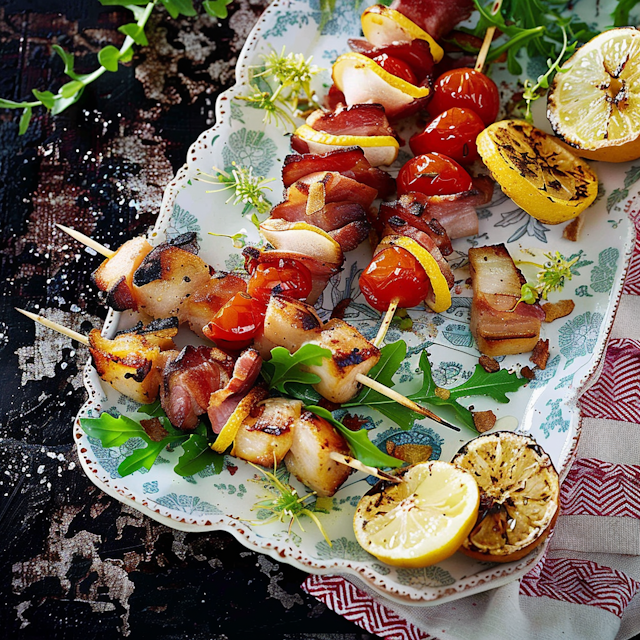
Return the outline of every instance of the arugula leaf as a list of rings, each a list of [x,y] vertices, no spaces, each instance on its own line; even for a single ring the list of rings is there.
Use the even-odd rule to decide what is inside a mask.
[[[202,470],[209,465],[213,463],[215,473],[219,474],[222,470],[224,458],[224,454],[220,454],[212,450],[205,435],[194,433],[182,445],[184,452],[180,457],[178,462],[174,469],[177,474],[181,476],[190,476]]]
[[[397,424],[406,431],[411,428],[415,420],[423,417],[416,413],[368,387],[364,387],[360,393],[351,401],[342,405],[345,408],[360,406],[365,406],[374,409]],[[389,387],[394,386],[393,377],[406,357],[407,346],[403,339],[399,341],[385,345],[381,350],[381,356],[379,362],[371,370],[367,376]]]
[[[145,414],[151,417],[165,417],[166,419],[166,414],[162,408],[161,403],[159,399],[150,404],[141,405],[136,412]]]
[[[161,452],[170,444],[177,441],[175,436],[170,436],[158,442],[153,441],[149,441],[146,447],[135,450],[121,462],[118,468],[120,475],[124,477],[133,473],[142,468],[150,469]],[[185,440],[189,437],[186,435],[180,436],[181,440]]]
[[[328,410],[318,406],[311,405],[304,408],[309,411],[325,419],[333,425],[346,439],[353,454],[353,456],[365,464],[377,468],[398,467],[403,466],[404,462],[381,451],[370,441],[366,428],[358,431],[353,431],[334,418],[332,414]]]
[[[287,383],[287,396],[294,399],[300,400],[305,404],[317,404],[322,401],[322,396],[309,385],[296,382]]]
[[[80,425],[87,435],[99,439],[103,447],[107,448],[120,446],[129,440],[130,438],[139,437],[147,442],[151,441],[140,423],[124,415],[117,418],[113,417],[109,413],[103,412],[99,418],[80,418]]]
[[[331,357],[331,351],[318,345],[307,343],[293,354],[283,347],[276,347],[271,350],[271,360],[263,363],[261,372],[271,389],[275,388],[282,393],[287,393],[286,385],[291,383],[314,384],[320,381],[319,376],[303,370],[300,366],[314,366],[321,365],[323,359]]]

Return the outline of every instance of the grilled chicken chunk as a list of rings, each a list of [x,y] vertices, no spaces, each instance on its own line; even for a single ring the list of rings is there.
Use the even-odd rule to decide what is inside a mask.
[[[273,346],[282,346],[293,353],[304,344],[311,342],[331,350],[332,356],[324,360],[322,365],[307,367],[307,370],[319,376],[321,381],[313,386],[323,397],[335,403],[342,403],[352,398],[359,391],[359,384],[356,379],[358,373],[367,374],[380,358],[379,350],[350,325],[340,319],[333,319],[323,325],[313,307],[300,301],[277,295],[272,295],[266,312],[263,333],[256,345],[266,357]]]
[[[302,401],[280,398],[268,398],[253,410],[249,416],[243,421],[236,435],[232,455],[265,467],[275,467],[282,461],[292,445],[302,406]]]
[[[347,455],[351,453],[346,440],[326,420],[308,411],[304,411],[297,422],[293,434],[293,441],[290,449],[285,458],[286,467],[298,480],[316,492],[318,496],[332,496],[347,478],[351,472],[350,468],[334,461],[329,456],[332,451]]]
[[[141,323],[129,331],[118,332],[113,340],[103,337],[96,328],[89,333],[89,349],[96,369],[100,377],[114,387],[117,391],[141,404],[149,404],[157,398],[159,386],[161,382],[161,374],[157,365],[162,349],[170,349],[175,347],[172,338],[177,334],[178,324],[176,319],[153,321],[144,328]]]
[[[516,354],[531,351],[539,340],[541,322],[546,316],[538,304],[529,305],[523,302],[518,303],[521,293],[521,287],[526,281],[513,261],[504,244],[494,246],[476,247],[469,249],[469,260],[473,291],[473,301],[471,311],[471,330],[480,351],[489,356]]]
[[[196,254],[198,250],[195,233],[188,233],[159,245],[146,256],[134,274],[133,279],[134,294],[140,310],[155,318],[162,318],[178,315],[184,303],[194,291],[209,281],[211,277],[210,267]]]
[[[138,305],[133,292],[133,275],[147,255],[152,251],[152,247],[144,237],[136,237],[124,243],[115,253],[112,257],[105,260],[91,276],[98,289],[107,293],[106,301],[108,305],[118,312],[128,309],[136,310]]]

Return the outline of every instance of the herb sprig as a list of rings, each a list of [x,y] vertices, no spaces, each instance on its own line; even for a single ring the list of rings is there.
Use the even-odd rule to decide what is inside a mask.
[[[311,79],[323,69],[312,64],[312,57],[306,58],[301,54],[285,53],[285,46],[280,53],[273,51],[263,57],[264,65],[252,69],[249,81],[249,94],[236,96],[236,99],[244,101],[251,107],[265,111],[263,122],[292,129],[296,126],[294,117],[314,104],[315,95],[311,88]]]
[[[99,50],[97,55],[99,67],[89,74],[79,74],[74,71],[75,59],[73,55],[56,43],[51,47],[63,61],[65,74],[70,80],[60,87],[56,93],[49,91],[31,90],[36,100],[15,101],[0,98],[0,108],[15,109],[23,109],[19,122],[19,134],[23,135],[27,130],[35,108],[44,107],[54,115],[61,113],[80,99],[86,87],[107,72],[117,72],[120,64],[129,62],[133,58],[133,45],[148,46],[148,40],[145,32],[145,28],[155,8],[162,5],[174,19],[181,15],[189,17],[198,15],[191,0],[99,0],[103,6],[121,6],[132,12],[134,20],[119,27],[118,31],[127,37],[119,48],[110,44]],[[226,6],[233,0],[204,0],[202,6],[206,13],[213,17],[226,18],[228,14]]]
[[[514,310],[521,301],[530,304],[534,304],[540,298],[546,300],[549,294],[563,289],[567,280],[571,280],[573,275],[572,268],[580,258],[580,254],[571,259],[566,259],[560,252],[556,251],[555,253],[545,253],[544,256],[548,260],[542,265],[535,263],[539,268],[537,275],[536,282],[523,284],[521,288],[521,299],[515,304]]]

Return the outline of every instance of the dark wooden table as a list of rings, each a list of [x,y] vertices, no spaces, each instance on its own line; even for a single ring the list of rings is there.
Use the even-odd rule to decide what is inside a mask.
[[[185,534],[156,523],[103,494],[87,478],[79,466],[71,436],[72,419],[86,398],[81,371],[89,355],[84,347],[69,348],[67,342],[13,311],[17,306],[40,312],[82,332],[100,325],[106,314],[89,279],[100,260],[55,230],[56,221],[71,226],[112,247],[147,230],[156,218],[164,187],[185,159],[187,148],[212,123],[215,97],[231,84],[238,53],[267,0],[235,0],[228,19],[218,22],[199,11],[199,17],[171,19],[163,9],[155,11],[148,28],[149,46],[137,52],[132,62],[89,86],[79,102],[55,118],[37,109],[26,135],[18,136],[19,111],[0,110],[0,230],[2,237],[2,315],[0,321],[0,591],[0,635],[4,638],[103,638],[128,635],[134,638],[301,638],[360,639],[373,637],[330,611],[300,589],[305,573],[244,548],[227,533]],[[96,52],[106,44],[123,42],[116,26],[129,22],[130,14],[116,7],[101,7],[97,0],[0,0],[0,97],[14,100],[31,99],[31,89],[56,89],[67,80],[51,45],[57,43],[77,55],[76,72],[87,73],[96,67]]]

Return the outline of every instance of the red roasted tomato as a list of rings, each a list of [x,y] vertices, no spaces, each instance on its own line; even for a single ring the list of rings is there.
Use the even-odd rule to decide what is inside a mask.
[[[484,130],[485,126],[481,118],[470,109],[457,107],[453,107],[441,113],[429,123],[421,133],[414,134],[410,140],[410,147],[415,155],[436,152],[444,154],[459,163],[471,163],[479,157],[476,144],[476,139],[479,133]]]
[[[206,337],[213,341],[221,348],[237,351],[247,347],[251,342],[264,323],[265,308],[263,303],[244,293],[237,293],[223,306],[209,323],[203,328],[203,332]]]
[[[266,306],[272,293],[284,294],[294,298],[304,300],[310,293],[312,286],[311,274],[306,266],[292,259],[280,258],[272,263],[259,263],[253,272],[248,284],[247,292],[254,298],[261,302]]]
[[[410,66],[402,60],[384,53],[373,58],[373,60],[387,72],[395,76],[412,84],[416,85],[418,81]]]
[[[397,187],[399,195],[410,192],[421,192],[428,196],[439,195],[449,195],[470,190],[472,186],[471,178],[464,168],[447,156],[437,153],[426,153],[415,157],[406,162],[399,172],[397,179]]]
[[[494,122],[499,111],[500,103],[498,88],[492,80],[482,73],[469,68],[457,68],[442,74],[436,81],[433,88],[433,96],[428,105],[428,110],[432,117],[436,116],[444,111],[453,107],[465,107],[474,111],[482,120],[486,126]]]
[[[405,308],[415,307],[424,301],[431,289],[430,281],[418,260],[408,251],[400,247],[389,247],[378,253],[365,270],[360,279],[360,288],[368,303],[378,311],[385,312],[393,300],[398,299],[398,307]]]

